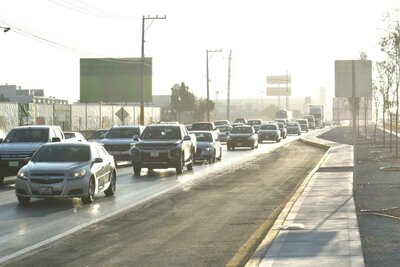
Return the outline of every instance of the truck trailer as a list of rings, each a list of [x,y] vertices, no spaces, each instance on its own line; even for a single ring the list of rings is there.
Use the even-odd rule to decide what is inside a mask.
[[[314,116],[315,120],[315,127],[318,128],[324,128],[324,106],[322,105],[309,105],[309,114]]]

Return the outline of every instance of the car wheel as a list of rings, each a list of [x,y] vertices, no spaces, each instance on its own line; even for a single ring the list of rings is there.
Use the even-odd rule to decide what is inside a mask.
[[[88,196],[84,197],[82,197],[82,202],[85,204],[89,204],[93,202],[94,200],[95,188],[95,184],[94,177],[91,177],[89,181],[88,192]]]
[[[141,167],[136,165],[133,166],[134,174],[134,175],[139,176],[140,176],[141,172]]]
[[[213,155],[210,160],[211,165],[212,164],[216,162],[216,152],[214,151]]]
[[[113,196],[115,194],[116,186],[116,176],[114,172],[111,172],[110,175],[111,176],[110,179],[110,184],[109,186],[104,192],[106,196]]]
[[[20,204],[25,205],[29,204],[30,200],[30,197],[21,196],[17,196],[18,200]]]
[[[190,158],[191,162],[187,165],[187,170],[191,171],[192,169],[193,171],[194,154],[194,152],[192,149],[191,154],[191,160]]]
[[[227,149],[228,151],[232,149],[231,148],[230,146],[227,146]]]
[[[176,169],[176,173],[178,174],[182,174],[184,166],[184,153],[182,153],[181,156],[180,161],[177,165],[175,169]]]
[[[254,148],[255,150],[255,144],[254,142],[251,146],[252,151]]]

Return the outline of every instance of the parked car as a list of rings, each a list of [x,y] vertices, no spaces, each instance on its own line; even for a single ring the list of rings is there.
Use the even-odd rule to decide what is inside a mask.
[[[231,123],[227,120],[216,120],[218,121],[214,121],[214,125],[217,126],[225,125],[229,125]]]
[[[90,136],[87,140],[87,141],[98,142],[104,138],[105,138],[106,135],[108,131],[108,129],[102,129],[100,130],[95,130]]]
[[[251,119],[247,121],[247,125],[249,125],[253,126],[253,129],[254,127],[256,133],[258,133],[259,130],[261,125],[262,125],[263,121],[260,119]]]
[[[300,125],[301,130],[305,132],[308,132],[309,131],[309,127],[308,120],[306,119],[298,119],[297,121]]]
[[[126,125],[124,126],[114,126],[107,132],[106,137],[99,141],[104,145],[104,147],[110,154],[114,156],[115,161],[131,161],[131,149],[137,141],[133,138],[141,135],[145,127],[140,125]]]
[[[232,126],[228,125],[220,125],[215,127],[219,130],[218,137],[218,139],[222,142],[226,142],[229,134],[232,129]]]
[[[49,142],[57,142],[65,139],[63,132],[59,126],[47,125],[32,125],[30,126],[22,126],[16,127],[11,130],[0,144],[0,185],[3,183],[6,176],[16,175],[19,169],[26,164],[26,160],[31,157],[38,148],[43,144]]]
[[[232,129],[227,139],[227,149],[229,150],[234,149],[237,147],[250,147],[251,149],[258,148],[258,136],[255,132],[254,128],[252,126],[248,125],[243,125],[245,126],[237,126],[233,128]]]
[[[210,163],[214,163],[217,160],[221,160],[222,158],[222,146],[220,141],[215,135],[212,131],[192,131],[189,133],[195,134],[197,142],[197,150],[194,156],[194,160],[206,160],[210,162]]]
[[[70,142],[48,143],[40,147],[28,163],[19,170],[16,181],[15,190],[18,201],[22,204],[28,204],[31,198],[67,198],[78,197],[82,198],[83,203],[90,203],[94,201],[94,196],[99,193],[104,192],[106,196],[110,196],[114,195],[116,187],[116,170],[113,157],[100,144],[93,142],[77,142]]]
[[[66,139],[70,139],[75,141],[75,140],[77,141],[84,142],[88,141],[86,139],[81,133],[77,132],[72,132],[66,131],[68,132],[64,132],[64,135]]]
[[[287,134],[294,134],[301,135],[301,128],[299,123],[297,122],[288,122],[286,127],[287,129]]]
[[[287,129],[285,125],[286,124],[284,124],[281,122],[277,122],[277,124],[280,130],[281,136],[284,139],[286,139],[287,135]]]
[[[265,140],[270,140],[278,142],[282,141],[281,140],[281,132],[277,123],[269,123],[265,124],[262,124],[258,133],[258,142],[261,143]]]
[[[175,168],[177,173],[178,174],[182,174],[185,165],[189,171],[193,169],[193,162],[195,150],[195,145],[185,126],[181,124],[177,125],[159,124],[154,124],[146,127],[135,145],[131,150],[132,163],[135,176],[136,175],[141,175],[141,168],[148,168],[149,172],[155,169]]]

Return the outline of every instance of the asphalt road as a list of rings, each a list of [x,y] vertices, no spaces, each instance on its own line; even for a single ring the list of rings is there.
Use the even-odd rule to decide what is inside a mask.
[[[245,165],[242,157],[230,160],[224,165],[216,165],[215,169],[197,165],[196,173],[203,173],[195,179],[189,175],[178,176],[180,181],[187,179],[187,183],[181,183],[176,187],[155,197],[133,206],[121,213],[90,225],[45,245],[22,256],[9,261],[6,266],[187,266],[223,266],[229,262],[239,249],[268,217],[294,190],[302,180],[324,155],[324,150],[295,141],[271,151],[266,150],[269,144],[262,144],[259,151],[238,150],[225,153],[224,157],[235,157],[241,153],[249,160]],[[40,216],[39,209],[44,207],[47,213],[49,207],[60,212],[60,204],[65,209],[64,222],[76,219],[70,200],[58,201],[54,205],[42,200],[33,204],[34,213],[24,210],[23,212]],[[119,179],[117,194],[129,195],[127,191],[120,192],[125,182],[130,189],[131,184],[138,186],[156,181],[170,181],[168,171],[138,178]],[[111,200],[99,199],[82,214],[92,216]],[[27,222],[23,231],[30,231],[29,222],[30,216],[25,214],[23,219]],[[141,190],[135,189],[136,194],[141,194]],[[50,219],[49,213],[42,215]],[[143,185],[142,190],[148,188]]]

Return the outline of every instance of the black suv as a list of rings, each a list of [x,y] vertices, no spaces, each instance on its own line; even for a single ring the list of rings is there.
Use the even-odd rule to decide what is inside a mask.
[[[156,169],[175,168],[178,175],[181,174],[185,166],[186,166],[188,170],[193,170],[193,162],[195,150],[195,146],[185,126],[181,124],[154,124],[146,127],[140,137],[140,138],[131,151],[133,169],[135,175],[140,175],[142,168],[148,168],[149,171]]]
[[[45,125],[32,125],[30,126],[22,126],[14,128],[9,132],[5,138],[0,144],[0,185],[3,183],[6,176],[16,175],[19,169],[26,164],[29,159],[43,143],[60,141],[65,139],[63,132],[59,126]]]

